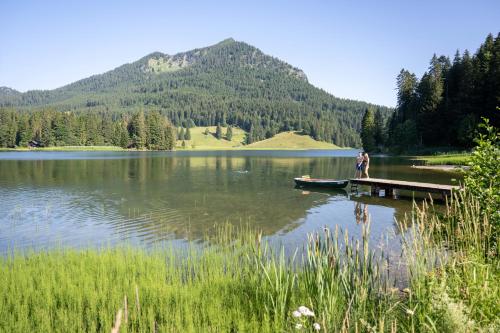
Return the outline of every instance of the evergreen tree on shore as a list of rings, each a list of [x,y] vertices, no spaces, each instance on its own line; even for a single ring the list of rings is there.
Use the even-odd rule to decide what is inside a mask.
[[[179,131],[178,137],[177,139],[181,141],[185,140],[185,132],[183,127],[181,127]]]
[[[375,145],[378,147],[382,146],[385,144],[384,131],[384,123],[382,114],[380,110],[381,109],[377,109],[374,119],[374,137]]]
[[[216,133],[216,137],[219,141],[222,137],[222,131],[220,123],[217,124]]]
[[[139,149],[144,149],[146,146],[146,128],[144,112],[140,111],[133,116],[131,122],[129,131],[130,131],[134,148]]]
[[[371,109],[367,108],[364,115],[362,120],[361,137],[362,142],[364,150],[368,152],[372,152],[376,150],[375,134],[375,122],[373,113]]]

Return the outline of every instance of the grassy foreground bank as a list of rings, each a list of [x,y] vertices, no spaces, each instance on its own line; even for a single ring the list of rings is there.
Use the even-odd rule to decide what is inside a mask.
[[[386,269],[388,263],[384,257],[369,250],[367,224],[361,241],[354,241],[340,230],[326,230],[320,234],[310,235],[305,256],[298,258],[285,258],[283,253],[272,253],[259,234],[246,229],[237,231],[228,226],[218,229],[218,234],[210,242],[212,246],[179,252],[175,250],[156,250],[149,252],[134,248],[95,250],[73,250],[65,249],[3,257],[0,264],[0,331],[11,332],[71,332],[110,331],[113,326],[119,326],[119,332],[293,332],[302,324],[302,331],[349,332],[449,332],[498,331],[500,327],[499,313],[500,273],[497,244],[488,217],[480,213],[480,204],[468,193],[459,193],[448,206],[445,214],[441,216],[432,213],[432,208],[425,205],[415,209],[413,216],[400,224],[401,230],[412,230],[405,233],[402,257],[408,280],[407,288],[401,289],[394,285]],[[314,312],[294,312],[302,305]]]

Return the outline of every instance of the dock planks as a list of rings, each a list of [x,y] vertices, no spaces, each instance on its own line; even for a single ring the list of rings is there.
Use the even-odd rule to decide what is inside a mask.
[[[372,192],[378,192],[378,190],[383,189],[388,193],[392,193],[394,189],[414,191],[418,191],[430,193],[438,193],[444,196],[451,195],[452,191],[460,189],[460,186],[438,184],[418,182],[412,182],[408,181],[396,180],[373,178],[362,178],[358,179],[350,179],[351,184],[354,184],[370,186],[372,187]]]

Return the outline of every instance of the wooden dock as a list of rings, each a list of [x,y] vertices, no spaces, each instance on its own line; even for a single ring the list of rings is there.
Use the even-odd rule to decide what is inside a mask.
[[[394,190],[400,190],[417,191],[431,193],[438,193],[443,197],[451,195],[452,191],[460,189],[459,186],[428,183],[385,179],[371,178],[350,179],[351,184],[371,186],[371,193],[378,194],[380,190],[384,190],[386,196],[391,196],[394,194]]]

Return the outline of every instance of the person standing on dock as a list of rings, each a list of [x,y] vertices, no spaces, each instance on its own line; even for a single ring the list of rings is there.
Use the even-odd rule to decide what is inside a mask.
[[[369,157],[367,152],[363,152],[362,170],[362,176],[366,177],[364,178],[369,178],[368,170],[369,168]]]
[[[356,160],[356,167],[355,178],[361,178],[362,174],[363,161],[363,157],[362,152],[359,152],[358,156]]]

